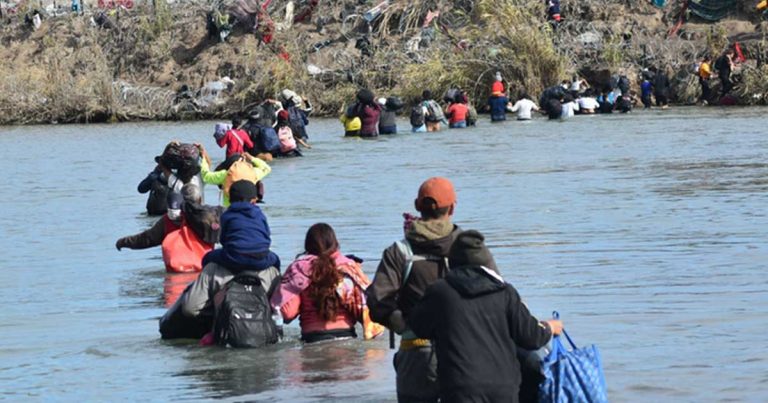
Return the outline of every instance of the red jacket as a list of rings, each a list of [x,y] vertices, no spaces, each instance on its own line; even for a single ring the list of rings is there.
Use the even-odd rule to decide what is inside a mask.
[[[217,140],[217,144],[221,147],[226,147],[226,158],[228,158],[234,154],[242,154],[246,149],[250,149],[254,147],[254,145],[249,136],[244,130],[232,129],[225,133],[225,134],[221,139]]]

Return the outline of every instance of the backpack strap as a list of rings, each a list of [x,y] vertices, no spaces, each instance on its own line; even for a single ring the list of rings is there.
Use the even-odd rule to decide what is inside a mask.
[[[414,262],[421,261],[444,261],[446,268],[450,268],[448,260],[448,257],[444,257],[426,254],[414,254],[411,246],[408,240],[404,238],[404,239],[394,242],[400,252],[405,258],[405,264],[403,268],[403,274],[401,283],[401,287],[405,284],[411,273]]]
[[[240,137],[234,127],[232,130],[233,137],[234,136],[240,144],[242,146],[244,146],[244,142]]]

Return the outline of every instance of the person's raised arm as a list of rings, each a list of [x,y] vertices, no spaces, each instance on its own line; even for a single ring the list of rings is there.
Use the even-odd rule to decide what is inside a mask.
[[[209,165],[207,158],[203,158],[200,165],[201,171],[201,177],[204,183],[211,184],[220,185],[224,183],[227,175],[227,170],[211,171]]]
[[[271,171],[271,167],[267,163],[262,160],[258,158],[253,156],[246,152],[243,154],[244,158],[250,162],[253,165],[256,172],[256,176],[257,180],[261,180],[268,175]]]

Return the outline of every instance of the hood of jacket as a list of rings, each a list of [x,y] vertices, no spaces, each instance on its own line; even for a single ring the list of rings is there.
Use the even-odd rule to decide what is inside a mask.
[[[465,297],[472,298],[504,290],[508,286],[499,275],[488,269],[477,266],[464,266],[456,268],[452,268],[445,278],[446,282],[460,294]]]
[[[458,226],[454,225],[449,219],[444,220],[417,220],[412,222],[409,229],[406,232],[405,237],[409,242],[415,253],[428,254],[438,256],[448,256],[451,246],[461,230]]]
[[[205,242],[212,245],[219,242],[220,232],[220,218],[223,212],[223,208],[219,206],[210,206],[187,202],[185,202],[182,209],[185,221],[192,229],[199,238]]]

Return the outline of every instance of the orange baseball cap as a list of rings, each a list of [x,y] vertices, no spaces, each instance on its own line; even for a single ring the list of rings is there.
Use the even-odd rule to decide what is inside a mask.
[[[418,196],[416,200],[416,206],[419,210],[429,206],[425,204],[426,199],[433,199],[436,205],[435,208],[443,208],[448,207],[456,203],[456,194],[452,183],[447,179],[443,177],[432,177],[423,182],[419,189]]]

